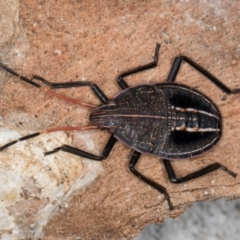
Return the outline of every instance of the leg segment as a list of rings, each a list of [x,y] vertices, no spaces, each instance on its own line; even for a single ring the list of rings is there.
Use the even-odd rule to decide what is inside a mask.
[[[99,87],[95,84],[91,82],[85,81],[70,82],[56,83],[52,83],[39,76],[35,75],[34,75],[32,79],[35,79],[42,82],[42,83],[46,85],[51,89],[67,88],[78,87],[87,86],[91,87],[91,88],[95,94],[99,99],[104,104],[108,102],[108,99]]]
[[[236,178],[237,174],[231,171],[224,166],[218,163],[215,163],[208,166],[204,168],[193,173],[187,175],[187,176],[179,178],[177,178],[173,168],[170,161],[171,160],[163,159],[163,162],[167,172],[169,179],[172,183],[181,183],[200,177],[216,170],[221,169],[223,170],[232,176]]]
[[[165,188],[162,186],[151,180],[143,175],[135,169],[135,166],[137,163],[141,154],[140,152],[134,151],[134,152],[129,164],[129,167],[132,173],[147,184],[149,185],[161,193],[165,195],[165,197],[168,202],[169,207],[172,211],[173,207],[173,206],[170,200],[170,198]]]
[[[39,87],[41,86],[33,81],[32,80],[20,75],[11,69],[7,67],[7,66],[0,62],[0,67],[1,67],[6,71],[11,74],[17,77],[21,80],[26,82],[32,85],[33,86],[38,87],[36,88],[41,88]]]
[[[64,145],[60,147],[56,148],[51,151],[46,152],[45,155],[49,155],[59,151],[61,150],[78,156],[86,158],[90,160],[101,161],[107,158],[114,145],[116,141],[116,138],[112,135],[106,145],[102,153],[102,155],[98,156],[84,151],[70,146],[68,145]]]
[[[142,66],[140,66],[136,68],[129,70],[120,74],[117,80],[118,83],[122,89],[124,89],[128,88],[128,84],[125,82],[123,78],[129,76],[129,75],[137,73],[148,69],[156,67],[158,62],[158,55],[160,47],[160,44],[157,43],[155,51],[154,60],[154,61]]]
[[[56,148],[51,151],[46,152],[45,155],[49,155],[59,151],[61,150],[67,152],[83,157],[93,160],[99,161],[104,160],[108,156],[114,145],[116,141],[116,139],[112,134],[111,136],[103,151],[102,155],[99,156],[91,154],[76,148],[72,147],[68,145],[64,145],[60,147]],[[65,127],[59,127],[46,129],[42,131],[27,135],[20,138],[16,140],[10,142],[0,147],[0,151],[2,151],[15,144],[18,142],[27,140],[28,139],[36,137],[42,134],[47,133],[58,131],[65,131],[80,130],[80,131],[93,129],[97,129],[97,126],[91,126],[75,127],[67,126]]]
[[[97,129],[98,127],[94,125],[91,125],[87,126],[79,126],[81,127],[75,126],[77,127],[71,126],[67,126],[51,128],[47,129],[24,136],[16,140],[10,142],[0,147],[0,151],[2,151],[15,144],[18,142],[27,140],[28,139],[33,138],[42,134],[53,132],[60,131],[75,131],[73,130],[81,131],[93,129]]]
[[[234,94],[240,92],[240,89],[234,89],[232,90],[229,88],[217,78],[208,71],[187,57],[185,56],[179,56],[177,57],[176,57],[171,69],[169,75],[167,79],[167,82],[174,82],[176,78],[178,72],[180,68],[182,62],[184,61],[186,62],[202,74],[206,77],[219,88],[223,91],[228,94]]]
[[[51,89],[65,88],[78,87],[86,86],[90,86],[95,94],[99,99],[102,103],[107,103],[108,99],[105,95],[97,85],[91,82],[86,81],[72,82],[56,83],[52,83],[39,76],[35,75],[30,79],[20,75],[11,69],[7,67],[7,66],[0,62],[0,67],[1,67],[6,71],[11,74],[17,77],[21,80],[26,82],[40,89],[41,89],[41,85],[33,81],[33,79],[37,80],[41,82],[47,86]]]

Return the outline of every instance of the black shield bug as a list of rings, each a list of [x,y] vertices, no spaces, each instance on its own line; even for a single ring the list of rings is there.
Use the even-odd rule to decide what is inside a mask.
[[[181,64],[183,60],[202,74],[219,88],[227,94],[233,94],[238,93],[240,89],[231,90],[218,79],[205,69],[185,56],[179,56],[175,59],[166,82],[157,84],[146,84],[133,87],[129,87],[124,80],[125,77],[157,66],[160,45],[157,43],[155,52],[154,61],[150,63],[122,73],[118,78],[118,83],[123,90],[110,101],[95,83],[85,81],[77,82],[53,83],[49,82],[43,78],[35,75],[32,80],[20,75],[2,63],[0,65],[3,69],[19,78],[19,79],[28,83],[53,96],[87,107],[94,108],[90,116],[90,121],[92,125],[81,127],[69,127],[71,126],[51,128],[19,138],[19,139],[6,144],[0,148],[1,151],[16,143],[39,135],[45,133],[56,131],[85,130],[98,128],[107,130],[112,134],[101,155],[97,156],[79,149],[66,145],[61,146],[45,153],[46,155],[54,153],[61,150],[92,160],[101,161],[107,158],[117,139],[121,141],[134,150],[132,157],[129,164],[129,168],[134,175],[163,194],[168,202],[169,208],[174,209],[168,194],[164,187],[146,177],[135,168],[141,153],[151,154],[162,158],[169,178],[172,183],[182,183],[192,179],[197,178],[220,168],[232,176],[236,177],[235,173],[229,170],[223,165],[218,163],[214,163],[202,169],[181,178],[177,178],[170,160],[193,157],[203,153],[211,148],[219,141],[222,131],[222,121],[220,112],[213,102],[201,93],[186,86],[181,84],[176,84],[175,80]],[[103,105],[97,106],[66,97],[51,90],[52,89],[76,87],[81,87],[84,86],[90,86]]]

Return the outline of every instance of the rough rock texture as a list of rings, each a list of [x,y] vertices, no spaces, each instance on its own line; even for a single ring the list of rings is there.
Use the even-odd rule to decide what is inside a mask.
[[[183,1],[164,1],[150,0],[140,1],[92,1],[36,1],[22,0],[20,4],[20,31],[17,26],[9,39],[3,41],[1,60],[19,72],[29,77],[36,74],[54,82],[87,80],[95,82],[111,98],[120,91],[115,79],[121,71],[146,63],[152,60],[156,42],[162,43],[158,67],[127,79],[129,85],[163,82],[167,75],[175,56],[185,54],[212,72],[231,88],[240,88],[240,4],[239,0]],[[236,198],[240,196],[239,177],[234,179],[220,170],[199,179],[180,185],[170,184],[160,160],[156,157],[142,156],[138,169],[167,188],[176,210],[170,212],[163,196],[135,178],[128,169],[128,162],[132,152],[123,144],[118,142],[107,160],[102,163],[104,170],[93,183],[73,197],[71,201],[60,209],[46,226],[43,231],[46,239],[132,239],[147,223],[162,222],[167,217],[177,217],[196,201],[213,200],[221,197]],[[236,173],[240,172],[238,161],[240,152],[238,144],[240,133],[239,123],[240,115],[240,95],[227,96],[202,76],[188,66],[184,64],[177,80],[203,92],[215,102],[221,111],[224,120],[223,125],[224,131],[222,139],[216,147],[207,153],[190,161],[184,160],[173,162],[179,177],[217,161],[221,162]],[[86,125],[90,110],[54,99],[35,89],[20,82],[15,78],[11,78],[2,89],[1,108],[1,116],[5,119],[10,116],[24,113],[31,117],[38,115],[37,129],[53,126],[70,125]],[[96,153],[100,153],[109,137],[108,132],[90,131],[86,133],[71,134],[74,146]],[[62,90],[58,91],[69,96],[96,104],[100,103],[88,88]],[[25,125],[20,129],[34,131],[32,122],[22,120]],[[69,164],[66,158],[65,165]]]
[[[235,200],[227,201],[223,199],[219,199],[219,200],[208,202],[207,201],[203,202],[194,203],[193,206],[176,219],[167,219],[164,223],[160,224],[155,224],[147,225],[144,229],[134,240],[160,240],[158,239],[170,240],[174,239],[183,240],[187,239],[190,240],[202,240],[203,236],[207,236],[207,239],[212,240],[218,240],[225,239],[238,240],[240,231],[239,229],[240,221],[239,214],[240,216],[240,199]]]

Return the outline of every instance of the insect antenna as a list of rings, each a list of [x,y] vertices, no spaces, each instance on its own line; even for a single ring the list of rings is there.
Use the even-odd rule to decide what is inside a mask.
[[[27,135],[15,140],[10,142],[6,144],[1,147],[0,146],[0,151],[1,151],[17,143],[18,142],[23,141],[28,139],[33,138],[42,134],[59,131],[75,131],[73,130],[81,131],[93,129],[97,129],[99,127],[94,125],[90,125],[88,126],[66,126],[60,127],[50,128],[37,132],[36,132],[32,134]]]
[[[97,106],[92,104],[80,101],[76,99],[70,98],[64,95],[57,93],[46,87],[42,86],[41,85],[39,89],[45,92],[46,93],[63,100],[76,104],[86,107],[92,108],[96,108]]]

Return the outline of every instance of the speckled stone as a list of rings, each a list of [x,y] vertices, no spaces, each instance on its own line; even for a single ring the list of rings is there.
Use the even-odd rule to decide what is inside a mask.
[[[142,1],[112,0],[65,1],[61,0],[40,1],[21,0],[19,7],[17,0],[12,16],[14,20],[12,31],[1,41],[1,61],[20,73],[30,78],[34,74],[39,75],[53,82],[79,81],[83,80],[92,81],[97,84],[110,99],[121,90],[115,81],[120,72],[150,62],[157,42],[162,44],[157,69],[147,71],[127,78],[129,85],[164,82],[176,55],[185,54],[210,71],[231,88],[240,88],[240,16],[239,12],[240,4],[239,0],[181,1],[168,1],[148,0]],[[35,233],[29,222],[23,222],[24,226],[30,227],[30,232],[24,232],[25,236],[45,236],[45,239],[64,239],[68,238],[91,239],[132,239],[146,224],[164,221],[168,217],[177,217],[196,201],[212,200],[222,197],[233,198],[240,197],[239,178],[234,179],[220,170],[185,184],[175,185],[170,183],[160,159],[150,156],[142,156],[137,169],[167,188],[175,209],[170,212],[163,196],[138,180],[130,172],[127,166],[132,152],[123,144],[118,142],[106,161],[102,162],[103,172],[88,187],[74,192],[66,203],[63,198],[62,208],[47,216],[43,230]],[[3,120],[12,119],[9,126],[18,126],[18,116],[29,116],[20,120],[24,123],[20,128],[23,133],[54,126],[77,125],[87,125],[90,110],[50,97],[8,75],[0,78],[2,83],[0,113]],[[239,102],[240,96],[228,96],[218,89],[197,72],[184,64],[180,71],[177,81],[188,85],[204,93],[217,104],[222,114],[223,120],[223,137],[214,149],[203,155],[193,159],[173,162],[179,177],[217,161],[221,162],[236,173],[240,172],[239,161],[240,111]],[[75,146],[99,155],[109,137],[108,132],[93,130],[85,133],[71,133],[67,135]],[[58,90],[58,92],[94,104],[100,104],[90,88]],[[0,25],[8,29],[8,23]],[[91,175],[91,166],[86,169]],[[25,119],[36,119],[36,123]],[[13,228],[7,231],[13,234]],[[68,165],[68,158],[63,161]],[[20,14],[18,19],[18,9]]]

